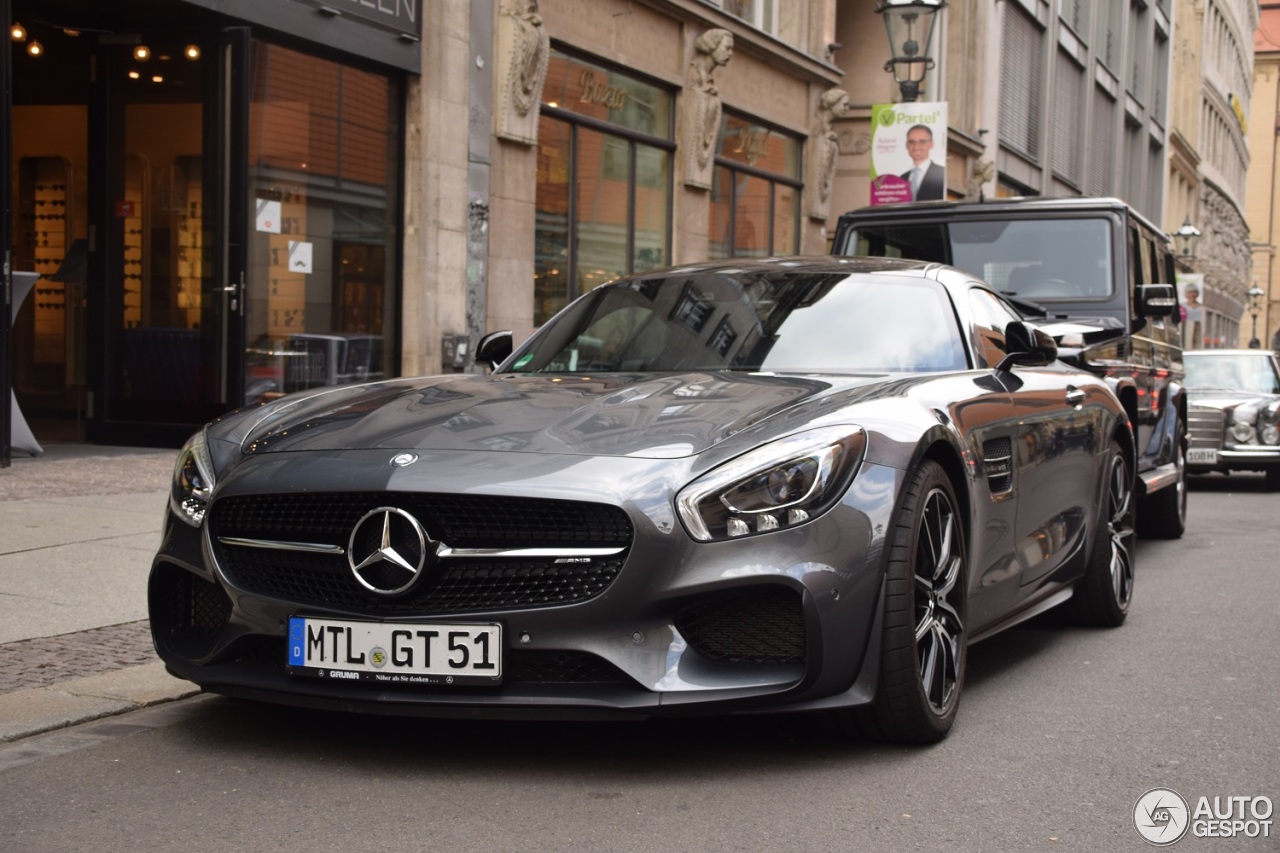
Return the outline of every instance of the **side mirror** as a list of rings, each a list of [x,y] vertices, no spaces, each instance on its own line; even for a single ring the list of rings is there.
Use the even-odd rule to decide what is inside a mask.
[[[1142,316],[1153,317],[1160,317],[1173,315],[1177,311],[1178,305],[1176,290],[1173,285],[1165,284],[1138,285],[1136,297],[1138,313]]]
[[[1058,349],[1054,339],[1047,333],[1031,324],[1019,321],[1014,321],[1007,324],[1005,332],[1006,354],[997,366],[997,370],[1008,370],[1016,365],[1035,366],[1048,365],[1058,358]]]
[[[513,352],[513,333],[509,330],[488,333],[481,338],[476,351],[476,363],[488,363],[492,371]]]

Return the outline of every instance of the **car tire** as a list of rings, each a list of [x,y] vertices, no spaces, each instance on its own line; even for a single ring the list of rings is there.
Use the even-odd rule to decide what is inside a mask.
[[[1132,474],[1119,443],[1113,439],[1110,446],[1104,475],[1106,479],[1093,543],[1085,574],[1078,584],[1072,601],[1078,620],[1084,624],[1102,627],[1117,627],[1125,621],[1132,598],[1134,581],[1134,521],[1135,511]]]
[[[891,533],[884,597],[884,622],[879,676],[874,704],[855,713],[862,733],[875,739],[918,744],[938,742],[949,733],[956,714],[963,685],[967,650],[967,633],[965,628],[967,557],[962,519],[950,480],[939,464],[928,460],[911,476]]]
[[[1187,504],[1186,461],[1186,439],[1184,423],[1180,417],[1175,426],[1176,444],[1174,453],[1177,472],[1176,483],[1154,493],[1141,502],[1137,516],[1138,534],[1144,538],[1171,540],[1181,538],[1185,531]]]

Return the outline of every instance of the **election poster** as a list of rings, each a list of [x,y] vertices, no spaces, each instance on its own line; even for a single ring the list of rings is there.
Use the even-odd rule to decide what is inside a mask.
[[[946,198],[946,183],[947,111],[945,102],[906,102],[874,105],[872,109],[872,133],[870,201],[871,205],[916,201],[941,200]]]

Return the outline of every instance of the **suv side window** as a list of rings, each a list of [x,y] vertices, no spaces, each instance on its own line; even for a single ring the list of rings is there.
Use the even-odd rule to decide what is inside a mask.
[[[1152,283],[1151,277],[1152,263],[1151,244],[1138,227],[1134,226],[1129,229],[1133,243],[1133,279],[1130,286]]]

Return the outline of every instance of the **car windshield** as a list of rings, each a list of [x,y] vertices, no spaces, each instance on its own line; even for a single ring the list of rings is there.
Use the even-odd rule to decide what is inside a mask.
[[[786,373],[866,373],[967,370],[968,360],[955,315],[945,290],[937,282],[895,274],[798,273],[772,269],[767,271],[679,274],[639,279],[603,286],[570,305],[515,354],[511,369],[517,372],[657,372],[703,370],[735,370]]]
[[[1062,300],[1099,299],[1109,297],[1112,289],[1111,229],[1107,220],[1099,218],[1066,218],[1058,219],[1022,219],[919,224],[860,224],[842,248],[844,254],[915,259],[950,264],[978,277],[1006,295],[1036,302]]]
[[[1239,391],[1263,394],[1280,394],[1280,379],[1277,375],[1274,361],[1265,353],[1260,352],[1256,354],[1235,354],[1227,355],[1186,353],[1184,357],[1185,383],[1188,388]]]

